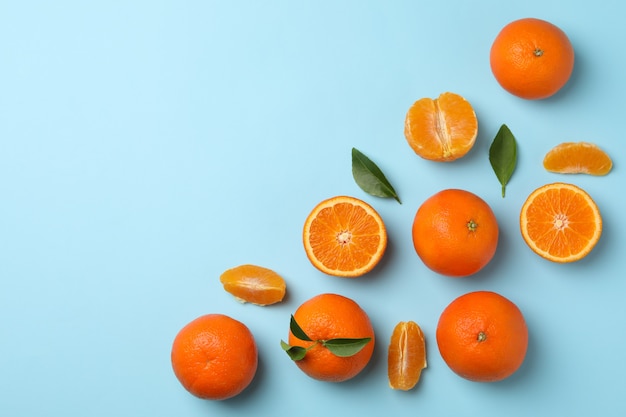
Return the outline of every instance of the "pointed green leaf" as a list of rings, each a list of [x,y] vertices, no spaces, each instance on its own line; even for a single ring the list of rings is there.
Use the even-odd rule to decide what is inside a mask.
[[[347,357],[355,355],[357,353],[371,341],[371,337],[366,338],[343,338],[331,339],[324,342],[323,341],[323,345],[331,351],[335,355],[341,357]]]
[[[395,198],[400,204],[401,202],[396,192],[383,173],[377,165],[361,152],[355,148],[352,148],[352,171],[354,179],[358,186],[364,191],[369,194],[377,197],[390,198]]]
[[[293,315],[291,315],[290,324],[290,329],[294,336],[299,339],[301,340],[308,341],[312,341],[312,339],[307,335],[306,334],[298,324],[295,319]]]
[[[307,350],[306,348],[298,346],[291,346],[285,342],[281,340],[281,346],[286,353],[287,353],[291,360],[295,361],[303,359],[305,357]]]
[[[496,135],[489,149],[489,159],[494,172],[502,187],[502,197],[505,198],[505,188],[515,169],[517,157],[517,147],[514,135],[504,123]]]

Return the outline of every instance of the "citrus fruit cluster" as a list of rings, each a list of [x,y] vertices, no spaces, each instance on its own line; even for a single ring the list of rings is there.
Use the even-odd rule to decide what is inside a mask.
[[[510,300],[494,291],[472,291],[451,301],[440,315],[436,329],[436,341],[441,357],[453,372],[471,381],[492,382],[507,378],[517,371],[524,361],[528,345],[528,329],[522,311]],[[355,300],[331,292],[316,295],[302,303],[291,316],[286,340],[280,343],[289,358],[309,377],[327,382],[341,382],[356,377],[369,363],[376,345],[376,336],[368,314]],[[486,201],[468,190],[448,188],[424,200],[415,213],[412,226],[412,236],[415,252],[427,268],[440,275],[460,278],[478,274],[494,257],[498,248],[499,228],[496,216]],[[221,400],[236,396],[250,384],[257,370],[258,352],[253,335],[243,323],[222,314],[209,314],[195,319],[180,330],[173,342],[171,360],[174,373],[185,389],[201,398]],[[384,256],[389,241],[383,217],[369,204],[353,196],[335,196],[318,203],[303,220],[302,241],[308,261],[322,273],[343,278],[357,278],[374,270]],[[491,49],[490,59],[493,75],[504,89],[521,98],[540,99],[552,96],[567,83],[573,68],[574,52],[567,36],[556,26],[538,19],[521,19],[506,26],[496,38]],[[520,210],[520,233],[530,249],[541,257],[554,262],[574,262],[588,255],[601,237],[602,221],[599,209],[589,194],[576,185],[557,182],[540,187],[529,195]],[[447,92],[435,99],[425,98],[416,101],[407,111],[404,128],[406,140],[416,154],[429,161],[450,162],[465,156],[474,146],[478,130],[477,117],[470,103],[458,94]],[[387,373],[390,388],[408,391],[415,387],[427,365],[425,335],[414,320],[398,322],[393,329],[387,348]],[[287,287],[285,280],[273,270],[255,265],[241,265],[225,271],[220,278],[223,288],[237,300],[263,306],[279,303],[284,299]],[[604,176],[612,169],[611,159],[597,145],[581,142],[559,144],[547,153],[543,163],[546,170],[558,173],[581,173]],[[396,193],[372,161],[354,150],[361,168],[382,178],[382,183],[399,202]]]

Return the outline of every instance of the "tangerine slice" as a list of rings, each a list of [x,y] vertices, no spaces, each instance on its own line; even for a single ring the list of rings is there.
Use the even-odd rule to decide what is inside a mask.
[[[424,159],[442,162],[455,160],[466,155],[475,143],[478,129],[477,118],[471,104],[461,96],[450,92],[444,92],[437,99],[423,98],[417,101],[411,106],[406,115],[404,133],[407,140],[414,152]]]
[[[323,201],[314,208],[306,219],[303,231],[303,241],[306,254],[311,263],[319,270],[329,275],[352,278],[360,276],[372,270],[381,259],[385,251],[387,243],[387,235],[385,226],[381,217],[370,205],[354,197],[338,196]]]
[[[220,276],[220,280],[225,290],[231,294],[240,302],[247,302],[258,305],[263,306],[277,303],[283,300],[286,290],[286,281],[278,274],[270,269],[255,265],[245,264],[227,270]]]
[[[586,142],[563,142],[550,150],[545,156],[543,161],[543,165],[546,170],[551,172],[567,174],[587,174],[601,176],[608,174],[612,168],[612,161],[608,154],[595,144]]]
[[[423,332],[417,323],[411,321],[406,322],[399,322],[395,327],[392,334],[388,351],[388,374],[389,384],[392,389],[404,390],[404,391],[412,389],[418,382],[420,378],[422,370],[427,367],[425,343]]]
[[[522,207],[520,217],[520,226],[523,239],[533,251],[542,257],[551,261],[562,263],[578,261],[586,256],[594,247],[599,240],[602,232],[602,219],[599,209],[589,194],[579,187],[572,184],[560,183],[553,183],[542,186],[531,193]]]

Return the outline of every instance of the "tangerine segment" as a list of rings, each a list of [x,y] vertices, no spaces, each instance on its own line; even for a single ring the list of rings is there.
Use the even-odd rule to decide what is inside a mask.
[[[406,391],[412,389],[418,382],[420,378],[422,370],[427,367],[425,341],[423,333],[418,324],[412,321],[406,322],[399,322],[395,327],[392,334],[388,351],[388,374],[389,384],[392,389],[397,389]]]
[[[343,277],[358,277],[372,270],[381,259],[385,251],[387,243],[387,235],[385,226],[381,217],[370,205],[354,197],[342,196],[337,196],[321,202],[312,211],[306,219],[303,232],[303,241],[306,255],[315,267],[326,274]]]
[[[273,304],[282,301],[286,292],[286,284],[284,279],[278,274],[270,269],[259,266],[246,264],[235,267],[227,270],[220,276],[220,280],[223,285],[225,290],[231,294],[240,301],[263,306]]]
[[[586,142],[564,142],[551,149],[545,156],[543,161],[543,165],[546,170],[551,172],[569,174],[586,174],[602,176],[608,174],[612,168],[612,161],[608,154],[595,144]]]
[[[425,159],[436,161],[453,161],[467,154],[474,144],[477,136],[478,127],[476,115],[470,103],[459,95],[449,92],[444,92],[437,99],[423,98],[415,102],[408,111],[406,115],[404,133],[409,144],[416,154]]]
[[[581,188],[572,184],[558,183],[543,185],[531,193],[521,208],[520,225],[522,235],[525,241],[534,252],[546,259],[556,262],[564,263],[577,261],[585,257],[594,247],[599,240],[602,232],[602,220],[600,212],[596,204],[590,196]]]

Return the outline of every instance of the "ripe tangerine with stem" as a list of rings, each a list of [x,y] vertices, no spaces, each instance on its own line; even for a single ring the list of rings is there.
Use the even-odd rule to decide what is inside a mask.
[[[469,191],[458,189],[445,189],[433,195],[423,202],[416,212],[413,223],[412,232],[413,243],[417,254],[427,267],[440,274],[455,277],[464,277],[477,273],[489,263],[495,254],[499,235],[499,229],[496,217],[489,205],[480,197]]]
[[[523,18],[511,22],[502,28],[496,37],[490,49],[490,64],[492,72],[498,83],[508,92],[521,98],[531,100],[545,99],[557,93],[568,81],[573,71],[575,58],[574,48],[565,32],[555,25],[545,20],[534,18]]]

